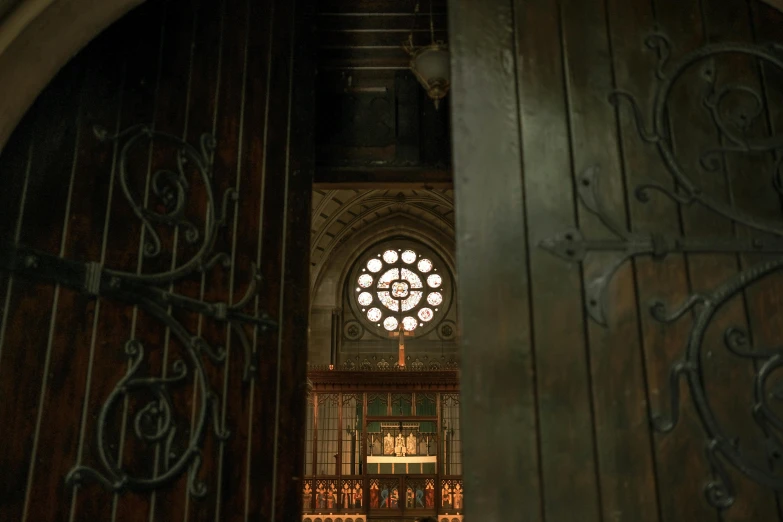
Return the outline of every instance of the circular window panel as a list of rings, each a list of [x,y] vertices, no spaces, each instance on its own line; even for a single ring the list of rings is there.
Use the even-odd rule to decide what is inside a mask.
[[[351,308],[366,330],[382,338],[390,338],[403,328],[407,335],[420,336],[438,328],[449,310],[452,300],[453,282],[448,266],[436,252],[419,243],[400,239],[379,244],[365,252],[357,261],[349,280]],[[443,338],[451,337],[449,330],[454,327],[450,326],[443,332],[438,330],[438,337]]]

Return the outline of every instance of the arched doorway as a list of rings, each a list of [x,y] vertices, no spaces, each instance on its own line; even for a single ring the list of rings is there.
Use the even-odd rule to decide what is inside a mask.
[[[284,508],[300,505],[296,455],[279,452],[278,440],[300,437],[296,420],[304,395],[295,386],[304,364],[283,347],[305,344],[307,291],[290,285],[308,269],[293,252],[307,252],[308,211],[309,170],[290,125],[308,105],[291,101],[292,13],[286,3],[228,2],[177,11],[156,5],[132,15],[60,75],[3,151],[3,237],[75,262],[72,266],[28,251],[5,249],[2,263],[20,274],[3,280],[5,324],[0,373],[2,419],[15,429],[2,451],[3,468],[24,470],[3,478],[1,510],[12,520],[100,519],[194,517],[202,479],[218,473],[198,511],[225,517],[252,515],[285,520]],[[674,186],[657,147],[668,126],[637,126],[631,111],[606,105],[612,90],[627,91],[648,112],[671,64],[709,44],[732,41],[755,46],[778,37],[780,14],[755,1],[486,2],[452,12],[451,30],[461,36],[455,49],[454,107],[457,148],[458,268],[474,275],[460,280],[461,293],[472,297],[465,314],[465,393],[475,392],[464,408],[468,507],[484,519],[567,520],[576,513],[583,520],[775,520],[779,511],[777,495],[725,458],[735,447],[760,449],[753,462],[775,461],[775,446],[763,446],[749,385],[764,363],[732,364],[724,351],[705,351],[706,367],[718,384],[708,395],[734,424],[730,437],[716,438],[705,418],[683,393],[678,427],[650,423],[658,411],[673,411],[668,378],[692,328],[686,324],[663,325],[647,312],[652,298],[684,299],[695,292],[711,292],[751,266],[759,253],[737,249],[740,240],[759,237],[739,220],[705,214],[678,191],[666,202],[644,207],[634,188],[651,180]],[[239,183],[239,199],[226,199],[237,225],[218,241],[232,259],[227,275],[216,273],[175,285],[173,290],[199,301],[236,303],[252,279],[252,261],[265,276],[257,310],[268,310],[280,329],[256,344],[260,378],[244,385],[241,340],[228,341],[222,307],[211,309],[218,327],[175,313],[174,318],[201,333],[226,338],[226,361],[217,350],[205,370],[221,401],[206,403],[221,422],[204,437],[202,461],[167,490],[109,494],[85,474],[78,490],[62,485],[74,463],[99,467],[97,427],[102,404],[137,359],[136,331],[149,336],[146,346],[189,344],[156,326],[156,318],[110,302],[119,293],[102,267],[167,271],[174,255],[148,263],[140,224],[120,186],[121,144],[92,138],[93,122],[119,132],[140,121],[155,122],[155,130],[199,146],[199,133],[216,134],[213,174],[222,194]],[[677,151],[686,151],[707,186],[746,210],[778,216],[774,178],[731,177],[746,168],[698,157],[703,145],[725,146],[726,130],[705,126],[701,89],[716,70],[731,72],[718,81],[742,80],[775,87],[776,77],[740,60],[725,68],[699,70],[666,118],[698,126],[677,134]],[[755,340],[775,341],[777,308],[774,280],[759,293],[745,292],[712,334],[716,345],[741,352],[748,337],[730,326],[744,323]],[[637,255],[617,269],[602,315],[592,311],[603,299],[590,299],[593,284],[626,248],[595,215],[601,204],[627,231],[651,233],[653,259]],[[144,172],[134,190],[163,197],[161,209],[177,208],[177,177],[152,177],[159,168],[177,169],[177,157],[153,145],[152,153],[128,154],[128,165]],[[78,43],[40,69],[33,63],[27,87],[2,100],[7,130]],[[122,403],[120,424],[149,438],[166,425],[163,415]],[[155,454],[132,472],[164,475],[188,449],[187,437],[167,455]],[[720,254],[673,250],[704,234],[732,239]],[[752,107],[735,113],[773,128],[779,114],[768,103],[780,89],[765,89],[764,119]],[[198,432],[200,387],[190,395],[176,395],[174,405],[196,406],[180,434]],[[178,375],[174,353],[144,359],[158,375]],[[23,275],[55,268],[59,288],[25,282]],[[10,71],[20,48],[8,46],[0,71]],[[765,143],[757,167],[775,165],[775,152]],[[220,207],[202,202],[192,219],[215,215]],[[603,248],[583,269],[567,260]],[[121,61],[98,48],[111,43],[123,49]],[[184,231],[176,256],[194,254]],[[674,366],[697,389],[693,367]],[[224,427],[234,432],[225,444],[218,441]],[[194,23],[195,18],[225,21],[224,25]],[[103,485],[120,490],[128,485],[120,480]],[[234,230],[244,228],[248,242],[238,240]],[[85,42],[102,22],[80,34]],[[92,293],[105,291],[99,309]],[[211,46],[221,28],[222,46]],[[761,61],[775,60],[766,47]],[[204,183],[191,190],[205,196]]]

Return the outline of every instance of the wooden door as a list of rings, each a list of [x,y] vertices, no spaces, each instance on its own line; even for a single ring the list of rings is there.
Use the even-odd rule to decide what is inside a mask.
[[[484,521],[768,521],[780,519],[781,457],[780,359],[783,228],[780,185],[783,117],[783,15],[758,0],[495,0],[469,2],[449,2],[453,66],[452,103],[460,308],[462,315],[462,390],[466,514]]]
[[[52,521],[290,520],[300,513],[308,301],[308,263],[312,169],[312,65],[306,1],[174,0],[145,4],[99,36],[64,69],[39,98],[0,157],[1,314],[0,339],[0,521]]]

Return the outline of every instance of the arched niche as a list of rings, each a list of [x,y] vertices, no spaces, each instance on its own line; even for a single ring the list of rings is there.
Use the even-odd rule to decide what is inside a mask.
[[[332,349],[339,351],[343,338],[342,327],[351,311],[344,309],[344,290],[357,259],[371,247],[394,238],[405,238],[422,244],[436,252],[443,260],[450,274],[456,274],[454,239],[428,223],[416,220],[403,213],[396,213],[348,237],[343,244],[333,251],[318,273],[311,273],[312,288],[311,299],[309,359],[312,364],[328,364],[333,356]],[[377,340],[366,345],[368,352],[376,355],[393,349],[392,341]],[[451,356],[456,349],[454,339],[446,341],[437,340],[430,351],[432,355],[446,350]],[[447,321],[456,325],[456,298],[452,304]],[[437,338],[433,334],[429,340]]]

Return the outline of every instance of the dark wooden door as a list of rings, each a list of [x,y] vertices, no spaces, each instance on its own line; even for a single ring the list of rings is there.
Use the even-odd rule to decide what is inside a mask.
[[[293,520],[300,514],[308,300],[309,205],[312,179],[312,74],[306,1],[198,1],[174,0],[145,4],[99,36],[65,68],[39,98],[0,157],[0,250],[0,323],[0,521],[78,521]]]
[[[780,176],[783,147],[783,15],[757,0],[492,0],[477,2],[449,2],[453,66],[452,103],[460,308],[463,315],[462,376],[466,514],[484,521],[768,521],[780,519],[781,419],[780,389],[783,223]]]

